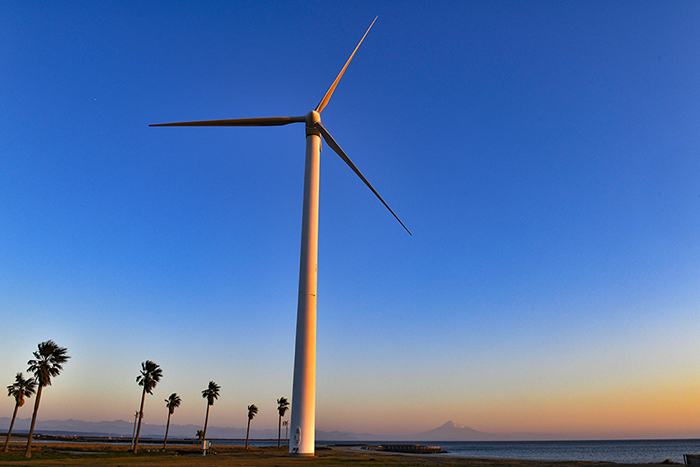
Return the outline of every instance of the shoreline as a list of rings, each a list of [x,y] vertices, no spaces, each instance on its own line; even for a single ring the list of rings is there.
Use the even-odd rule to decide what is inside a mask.
[[[554,466],[554,465],[563,467],[572,466],[594,466],[601,467],[610,466],[627,467],[634,466],[638,467],[669,466],[680,466],[684,465],[683,463],[663,461],[659,462],[637,463],[623,463],[604,461],[538,459],[514,458],[484,457],[460,455],[445,451],[443,452],[426,454],[422,453],[415,453],[373,450],[365,450],[360,446],[337,446],[331,445],[327,448],[337,451],[363,454],[361,453],[391,456],[397,456],[418,457],[426,459],[438,458],[457,459],[464,461],[475,461],[468,465],[495,466],[514,466],[516,465],[521,467]]]

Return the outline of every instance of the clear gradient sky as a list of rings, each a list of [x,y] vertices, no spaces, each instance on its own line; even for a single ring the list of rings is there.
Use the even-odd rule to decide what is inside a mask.
[[[223,388],[208,422],[214,426],[244,427],[248,404],[259,405],[255,428],[276,428],[275,398],[291,396],[305,145],[303,124],[272,128],[148,128],[150,123],[188,120],[303,115],[316,106],[375,16],[379,16],[322,115],[324,125],[413,233],[411,238],[344,163],[325,145],[322,154],[319,258],[317,428],[383,434],[421,432],[453,420],[480,431],[552,433],[560,437],[700,437],[700,5],[697,1],[211,2],[34,2],[5,0],[0,7],[0,384],[9,385],[42,340],[53,339],[73,357],[42,398],[41,419],[131,420],[141,392],[135,381],[142,360],[155,360],[165,375],[146,404],[145,422],[163,424],[167,415],[163,399],[176,391],[184,400],[171,422],[202,424],[206,404],[200,393],[212,379]],[[13,400],[0,397],[0,416],[11,416]],[[18,416],[32,415],[28,404]]]

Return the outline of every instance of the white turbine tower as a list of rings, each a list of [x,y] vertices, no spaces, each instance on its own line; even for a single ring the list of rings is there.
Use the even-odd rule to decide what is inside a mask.
[[[321,135],[327,143],[359,177],[410,234],[411,233],[348,157],[321,123],[320,114],[327,104],[348,65],[374,23],[376,17],[335,80],[316,108],[304,116],[290,117],[272,117],[216,120],[155,124],[150,126],[278,126],[293,123],[305,123],[306,131],[306,152],[299,289],[291,418],[291,434],[294,438],[290,444],[290,454],[299,455],[315,455],[315,397],[316,351],[317,272],[319,185]]]

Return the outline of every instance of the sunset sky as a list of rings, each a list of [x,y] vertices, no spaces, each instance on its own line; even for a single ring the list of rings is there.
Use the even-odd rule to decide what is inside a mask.
[[[549,433],[561,438],[700,437],[700,1],[641,1],[135,2],[41,2],[5,0],[0,7],[0,387],[9,386],[42,340],[54,339],[72,358],[41,399],[40,419],[131,420],[138,407],[141,388],[134,382],[143,360],[161,364],[164,377],[146,403],[145,423],[165,424],[164,398],[176,391],[183,400],[171,423],[203,423],[206,402],[200,395],[211,379],[221,385],[221,395],[210,413],[209,426],[244,427],[249,403],[260,407],[254,428],[276,428],[276,398],[291,396],[299,263],[305,140],[303,124],[266,128],[149,128],[147,124],[173,121],[303,115],[317,105],[373,19],[379,16],[322,114],[323,124],[414,235],[410,237],[349,168],[324,144],[322,153],[318,280],[317,429],[386,435],[426,431],[452,420],[480,431],[499,433]],[[13,399],[0,397],[0,417],[12,416]],[[18,416],[31,417],[29,403]]]

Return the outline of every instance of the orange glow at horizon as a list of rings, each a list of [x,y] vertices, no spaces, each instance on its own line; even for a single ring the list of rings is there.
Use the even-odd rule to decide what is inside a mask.
[[[613,387],[591,385],[587,388],[562,390],[553,384],[548,392],[475,398],[465,395],[462,406],[444,405],[438,400],[427,402],[421,397],[405,394],[390,401],[378,402],[367,394],[365,408],[350,402],[347,407],[335,407],[330,411],[324,407],[319,408],[319,429],[338,429],[359,432],[416,433],[431,430],[451,419],[475,430],[488,433],[512,433],[546,434],[561,437],[607,437],[624,436],[693,437],[699,431],[700,401],[697,394],[700,381],[699,375],[689,375],[684,379],[659,379],[651,382],[647,379],[637,383],[621,383]]]

